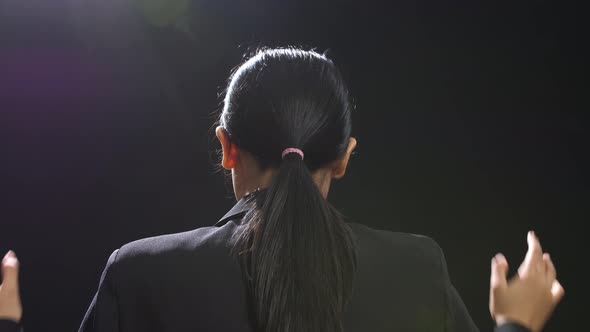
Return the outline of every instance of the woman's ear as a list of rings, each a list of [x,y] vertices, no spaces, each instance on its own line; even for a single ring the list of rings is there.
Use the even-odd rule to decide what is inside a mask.
[[[332,178],[337,179],[338,179],[342,178],[345,174],[348,162],[351,154],[356,147],[357,143],[356,139],[354,137],[350,137],[349,139],[349,143],[347,147],[347,149],[344,155],[341,159],[337,160],[332,172]]]
[[[228,169],[232,169],[235,167],[237,155],[237,148],[235,144],[231,142],[229,135],[226,130],[221,126],[216,127],[216,135],[221,144],[223,157],[222,158],[222,164],[223,168]]]

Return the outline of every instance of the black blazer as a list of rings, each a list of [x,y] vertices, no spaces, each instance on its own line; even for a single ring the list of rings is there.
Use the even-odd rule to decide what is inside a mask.
[[[234,242],[232,236],[240,226],[242,218],[249,207],[243,198],[213,226],[200,228],[186,232],[142,239],[125,245],[111,254],[101,277],[98,290],[81,324],[79,332],[185,332],[206,331],[247,332],[252,331],[249,323],[245,289],[237,259],[229,253]],[[352,299],[344,318],[345,331],[368,331],[373,332],[390,331],[478,331],[460,297],[450,281],[444,256],[436,242],[424,236],[373,229],[357,223],[349,223],[358,245],[358,267]],[[515,323],[496,328],[497,331],[528,331]]]

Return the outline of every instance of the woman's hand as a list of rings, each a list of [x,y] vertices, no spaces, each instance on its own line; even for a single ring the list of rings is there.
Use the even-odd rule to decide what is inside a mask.
[[[22,309],[19,292],[18,281],[18,274],[19,262],[14,252],[10,251],[4,256],[1,264],[2,278],[2,284],[0,284],[0,319],[5,319],[12,320],[19,322],[22,316]]]
[[[524,260],[518,270],[518,274],[507,282],[508,263],[502,254],[497,254],[492,260],[491,273],[489,310],[498,325],[510,321],[519,323],[534,332],[540,331],[558,303],[564,295],[564,289],[556,278],[556,271],[548,253],[543,254],[540,242],[532,230],[527,236],[528,251]]]

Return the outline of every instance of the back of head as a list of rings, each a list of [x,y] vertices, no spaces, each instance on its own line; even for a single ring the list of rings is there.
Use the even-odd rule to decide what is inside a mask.
[[[341,157],[346,151],[351,129],[351,105],[347,89],[339,72],[331,60],[313,51],[285,48],[262,50],[242,64],[231,77],[220,122],[235,145],[253,155],[262,169],[273,167],[278,169],[269,188],[261,194],[251,196],[256,208],[246,215],[244,228],[237,243],[244,274],[248,283],[252,318],[255,328],[260,331],[342,331],[342,314],[351,295],[356,262],[354,245],[350,230],[342,217],[322,195],[311,174],[315,170]],[[304,152],[304,158],[295,153],[286,154],[283,160],[281,154],[285,148],[298,148]]]

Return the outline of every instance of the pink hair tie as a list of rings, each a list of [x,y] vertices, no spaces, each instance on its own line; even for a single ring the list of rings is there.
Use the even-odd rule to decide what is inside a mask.
[[[302,150],[295,148],[288,148],[284,149],[281,155],[283,160],[285,156],[290,153],[296,153],[300,155],[302,160],[303,160],[304,156],[304,154]]]

